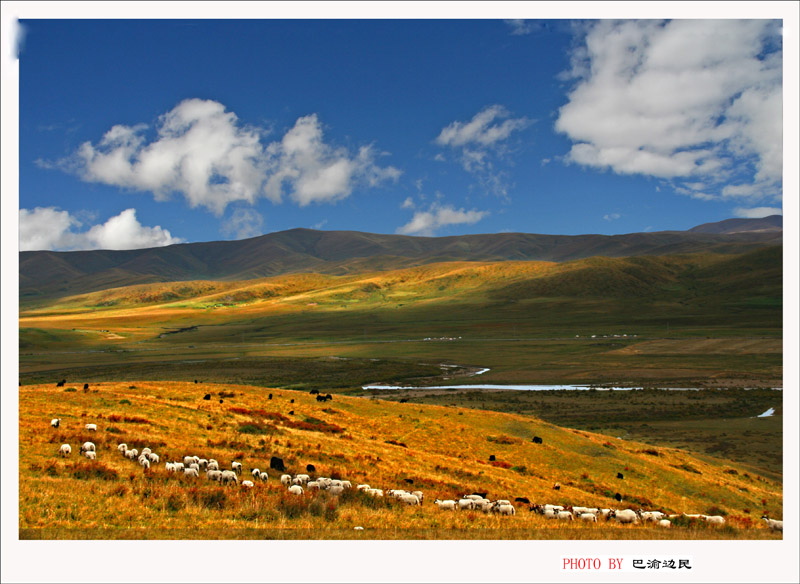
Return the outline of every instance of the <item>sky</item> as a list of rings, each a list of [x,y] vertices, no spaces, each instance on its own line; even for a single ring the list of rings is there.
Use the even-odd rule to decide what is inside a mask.
[[[424,236],[509,232],[564,234],[607,234],[686,229],[706,222],[783,213],[783,52],[781,19],[702,20],[480,19],[180,19],[168,20],[20,18],[19,25],[19,250],[133,249],[187,242],[241,239],[296,227]]]

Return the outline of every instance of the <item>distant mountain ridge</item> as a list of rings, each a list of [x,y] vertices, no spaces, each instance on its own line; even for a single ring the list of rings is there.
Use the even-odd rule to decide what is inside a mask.
[[[768,217],[753,219],[730,219],[712,223],[703,224],[690,229],[689,232],[696,233],[703,233],[726,234],[749,232],[773,232],[782,231],[783,221],[782,215],[773,215]]]
[[[718,227],[725,222],[703,225],[688,231],[670,231],[607,236],[594,234],[572,236],[512,233],[434,237],[377,234],[349,231],[319,231],[299,228],[244,240],[192,243],[145,249],[117,251],[101,250],[66,252],[38,251],[21,252],[19,256],[19,291],[21,300],[71,295],[136,284],[173,281],[204,280],[232,281],[303,272],[314,272],[337,275],[400,268],[445,261],[520,261],[533,260],[561,262],[597,256],[618,257],[700,252],[741,253],[765,245],[781,245],[782,230],[765,230],[761,219],[741,219],[735,225],[736,232],[728,232],[729,225]],[[755,230],[747,231],[748,220]]]

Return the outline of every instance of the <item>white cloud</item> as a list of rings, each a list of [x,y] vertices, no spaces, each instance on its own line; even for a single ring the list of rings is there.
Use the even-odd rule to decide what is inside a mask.
[[[530,23],[523,19],[506,19],[505,22],[511,29],[511,35],[525,35],[531,33],[534,27]]]
[[[406,209],[413,209],[415,206],[414,202],[412,197],[407,197],[404,201],[401,206],[401,208]]]
[[[319,230],[320,230],[328,223],[328,219],[323,219],[317,223],[312,226],[312,229]]]
[[[231,214],[227,219],[222,222],[220,231],[225,235],[232,236],[236,239],[245,239],[262,235],[263,221],[262,215],[254,209],[238,207]]]
[[[666,22],[647,20],[639,21],[601,21],[588,28],[584,45],[573,54],[572,77],[578,81],[568,96],[569,101],[560,109],[555,128],[575,141],[566,159],[582,165],[610,169],[621,174],[642,174],[673,180],[687,179],[694,191],[704,191],[729,180],[762,185],[762,191],[775,197],[782,174],[782,80],[780,52],[770,47],[780,41],[779,22],[766,20],[675,20]]]
[[[603,216],[603,219],[607,221],[612,221],[621,218],[621,215],[618,213],[610,213]]]
[[[466,171],[475,175],[484,189],[504,197],[507,193],[506,172],[496,170],[496,163],[505,159],[508,151],[507,142],[511,135],[528,127],[532,122],[525,117],[512,118],[509,111],[501,105],[492,105],[481,110],[468,122],[455,121],[443,128],[435,140],[436,145],[457,150],[458,160]],[[434,159],[445,160],[440,152]]]
[[[398,228],[396,232],[400,234],[410,235],[433,236],[439,228],[451,225],[466,224],[475,224],[490,213],[486,211],[456,209],[449,205],[441,205],[434,202],[427,211],[417,211],[409,223]]]
[[[158,226],[148,227],[141,225],[136,218],[136,209],[128,209],[100,224],[95,225],[82,232],[74,231],[82,226],[81,222],[75,217],[54,207],[38,207],[32,210],[19,209],[19,241],[20,251],[43,250],[57,250],[61,251],[101,249],[123,250],[165,246],[183,242],[183,239],[173,237],[169,231]]]
[[[277,204],[281,201],[287,186],[289,198],[301,206],[316,202],[329,202],[348,197],[357,184],[373,187],[387,180],[397,180],[401,172],[393,167],[379,167],[374,163],[375,155],[370,147],[361,147],[356,155],[323,142],[322,129],[316,115],[302,116],[281,140],[262,146],[262,129],[240,125],[236,114],[226,111],[222,104],[211,100],[187,99],[159,118],[154,139],[147,143],[144,133],[149,129],[143,124],[133,126],[115,125],[108,131],[97,145],[85,141],[71,158],[60,161],[60,167],[73,171],[87,181],[152,192],[157,200],[165,200],[174,192],[181,193],[192,208],[202,206],[221,217],[228,204],[239,201],[251,204],[264,195]]]
[[[733,212],[735,217],[746,218],[761,218],[773,215],[782,215],[782,209],[775,207],[768,207],[746,208],[736,207]]]

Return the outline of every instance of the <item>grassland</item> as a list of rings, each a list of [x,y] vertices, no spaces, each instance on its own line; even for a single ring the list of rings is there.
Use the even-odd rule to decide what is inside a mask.
[[[783,512],[781,482],[734,463],[696,457],[688,452],[559,427],[530,416],[429,405],[395,403],[337,395],[332,402],[320,404],[305,392],[241,385],[154,381],[92,383],[87,391],[75,386],[27,385],[20,387],[20,537],[25,538],[169,539],[174,538],[341,538],[388,539],[400,538],[649,539],[767,539],[779,537],[757,520],[764,511],[778,518]],[[191,454],[217,458],[224,467],[239,459],[247,475],[252,467],[267,469],[271,455],[283,458],[290,472],[301,472],[311,463],[319,474],[388,489],[412,485],[426,493],[427,504],[414,509],[351,492],[338,498],[324,495],[289,497],[272,472],[270,481],[249,491],[167,474],[162,465],[146,472],[115,450],[119,441],[138,448],[149,446],[165,461]],[[724,513],[728,523],[722,528],[687,523],[666,531],[642,526],[550,522],[520,507],[515,517],[486,516],[479,512],[445,513],[429,504],[435,497],[450,498],[470,491],[487,491],[492,498],[528,497],[531,501],[616,507],[614,494],[621,493],[623,506],[660,508],[669,512]],[[79,459],[77,446],[87,439],[97,444],[97,461]],[[61,442],[73,445],[73,456],[64,460],[57,455]],[[83,429],[85,423],[96,423],[99,431],[90,434]],[[49,428],[51,417],[61,417],[61,428]],[[543,437],[543,444],[532,443],[532,436]]]

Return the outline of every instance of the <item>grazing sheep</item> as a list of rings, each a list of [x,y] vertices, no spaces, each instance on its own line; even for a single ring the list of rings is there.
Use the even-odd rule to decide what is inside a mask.
[[[477,509],[482,511],[488,513],[493,509],[494,503],[488,500],[484,499],[477,500],[473,500],[473,509]]]
[[[150,467],[150,462],[146,457],[141,459],[140,458],[139,464],[145,469],[149,469]]]
[[[241,483],[241,487],[250,489],[254,487],[254,483],[251,481],[247,480],[243,480]]]
[[[86,424],[85,426],[85,430],[90,431],[97,431],[97,425],[95,424]]]
[[[119,443],[117,449],[118,447],[118,451],[124,455],[128,448],[126,443]]]
[[[331,486],[328,490],[329,493],[333,495],[339,495],[345,491],[344,487],[340,485],[334,485],[336,486]]]
[[[557,512],[565,510],[564,506],[558,505],[545,504],[543,509],[547,510],[549,509],[554,511]]]
[[[90,460],[95,460],[96,458],[96,452],[94,451],[86,451],[83,453],[86,458]]]
[[[567,520],[572,521],[575,519],[574,518],[573,514],[569,511],[558,511],[556,514],[556,518],[560,520]]]
[[[151,463],[152,463],[156,464],[160,462],[160,457],[155,453],[151,453],[148,457]]]
[[[242,471],[242,464],[238,462],[234,461],[231,464],[231,471],[241,473]]]
[[[254,468],[251,472],[252,476],[257,480],[260,474],[260,470],[258,468]]]
[[[62,457],[66,457],[70,455],[71,453],[71,446],[68,444],[62,444],[59,450],[59,452]]]
[[[493,503],[496,505],[511,505],[511,502],[508,500],[498,500]]]
[[[309,489],[315,489],[319,490],[321,489],[321,485],[316,481],[311,481],[305,486]]]
[[[580,515],[586,513],[597,514],[600,510],[596,508],[578,507],[572,507],[572,512],[576,515]]]
[[[194,462],[194,460],[192,456],[187,456],[189,455],[185,456],[184,455],[183,462],[184,466],[187,467]]]
[[[381,489],[370,488],[365,491],[368,494],[375,497],[384,497],[384,491]]]
[[[493,512],[503,515],[511,515],[511,516],[515,515],[515,509],[513,505],[507,504],[503,504],[501,505],[497,505],[492,508]]]
[[[175,462],[174,464],[173,462],[176,471],[181,471],[181,472],[185,470],[184,468],[184,464],[181,462]]]
[[[142,449],[141,454],[145,455],[146,456],[150,456],[148,455],[152,452],[150,448],[148,447],[146,447]]]
[[[307,483],[310,479],[310,476],[306,474],[297,474],[295,478],[296,478],[301,480],[303,484]],[[338,484],[341,485],[341,481],[338,481]]]
[[[94,443],[90,442],[86,442],[81,446],[80,451],[81,454],[87,451],[96,451],[96,448]]]
[[[463,499],[478,500],[483,500],[484,498],[483,496],[475,494],[471,494],[469,495],[465,495],[462,497]]]
[[[294,485],[298,485],[303,486],[304,482],[300,479],[295,477],[291,480],[291,484]]]
[[[209,470],[219,470],[219,465],[217,461],[213,460],[209,460],[207,463],[206,469]]]
[[[766,514],[760,518],[766,521],[769,528],[774,531],[778,531],[783,532],[783,520],[778,520],[770,519]]]
[[[717,525],[721,525],[725,524],[725,518],[719,515],[715,516],[705,516],[701,516],[705,522],[710,524]]]
[[[668,519],[662,519],[657,522],[657,526],[664,528],[669,528],[673,525],[672,524]]]
[[[201,458],[197,460],[197,463],[203,471],[207,470],[209,462],[209,460],[203,459]]]
[[[424,495],[422,491],[413,491],[411,494],[415,496],[419,499],[420,505],[422,504],[424,499]]]
[[[206,476],[208,480],[214,480],[220,482],[222,477],[222,472],[218,470],[209,470],[206,472]]]
[[[136,457],[136,451],[134,450],[128,450],[124,452],[124,456],[130,460],[134,460]]]
[[[282,485],[287,486],[291,484],[292,480],[292,479],[291,475],[285,474],[283,474],[280,479]]]
[[[458,506],[459,510],[470,510],[474,508],[474,501],[471,499],[460,499],[458,502]]]
[[[456,502],[453,500],[447,500],[441,501],[443,500],[436,499],[434,502],[440,510],[444,510],[455,511],[456,509]]]
[[[596,514],[585,512],[587,513],[582,513],[578,516],[580,520],[584,521],[597,522],[597,518]]]
[[[139,454],[139,453],[138,449],[133,449],[126,451],[126,456],[128,453],[132,453],[134,455],[130,458],[132,459],[137,458]]]
[[[200,468],[199,464],[192,462],[188,467],[189,469],[193,469],[197,471],[199,475],[200,470]]]
[[[199,471],[193,468],[183,468],[184,476],[185,476],[197,478],[199,477]]]
[[[542,513],[545,518],[550,519],[555,519],[558,512],[552,509],[544,509]]]
[[[302,487],[298,485],[293,485],[288,488],[288,492],[295,495],[302,495],[304,491]]]
[[[166,462],[165,463],[165,467],[167,472],[176,472],[177,469],[174,463],[168,461]]]
[[[399,497],[399,500],[404,503],[409,505],[413,505],[420,506],[420,501],[416,496],[412,494],[404,494]]]
[[[262,482],[266,482],[267,481],[269,477],[267,472],[260,472],[258,477]]]
[[[220,479],[223,484],[228,484],[226,483],[232,482],[237,485],[239,484],[238,476],[232,471],[224,470],[221,475],[221,479]]]
[[[603,518],[607,520],[609,517],[610,512],[611,514],[611,509],[599,509],[599,513]]]
[[[60,424],[61,419],[52,419],[50,423],[51,427],[56,428],[58,428]]]
[[[661,512],[656,511],[652,511],[644,512],[645,511],[638,513],[641,519],[646,522],[650,521],[656,523],[662,519],[665,514]]]
[[[627,524],[639,524],[639,518],[635,511],[630,509],[626,509],[621,511],[613,510],[609,515],[609,519],[614,518],[618,523]]]
[[[350,481],[344,480],[346,481],[341,481],[341,486],[346,489],[348,489],[352,488],[352,485]]]

